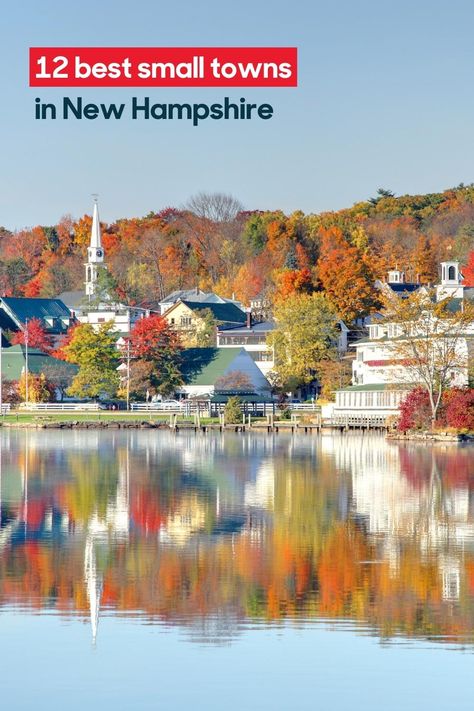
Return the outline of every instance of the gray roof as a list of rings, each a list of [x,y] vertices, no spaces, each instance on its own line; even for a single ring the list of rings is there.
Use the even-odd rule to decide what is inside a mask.
[[[178,290],[171,292],[158,303],[163,304],[175,303],[180,300],[184,301],[202,303],[213,303],[222,304],[226,303],[239,304],[235,300],[224,297],[220,297],[212,292],[206,292],[202,291],[198,288],[192,288],[194,289],[182,290]]]
[[[60,294],[58,298],[70,309],[76,311],[81,311],[85,298],[85,291],[67,291]]]
[[[228,327],[222,326],[218,329],[220,333],[226,332],[231,332],[231,335],[247,335],[253,333],[265,333],[274,330],[275,326],[274,322],[268,321],[263,321],[265,322],[253,323],[250,328],[239,326],[234,326]]]

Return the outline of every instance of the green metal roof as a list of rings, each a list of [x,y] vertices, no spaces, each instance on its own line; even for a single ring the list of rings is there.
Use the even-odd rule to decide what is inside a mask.
[[[218,378],[225,374],[227,369],[243,349],[238,347],[236,348],[194,348],[184,349],[182,355],[182,371],[184,380],[187,385],[213,386]]]
[[[25,366],[25,348],[22,344],[2,349],[2,376],[7,380],[15,381],[19,379]],[[38,374],[54,367],[69,368],[72,376],[77,372],[77,366],[54,358],[36,349],[28,348],[28,369],[30,373]]]
[[[230,303],[195,302],[189,301],[183,301],[181,302],[194,311],[199,310],[209,310],[215,319],[220,322],[242,324],[246,323],[246,314],[234,304]]]

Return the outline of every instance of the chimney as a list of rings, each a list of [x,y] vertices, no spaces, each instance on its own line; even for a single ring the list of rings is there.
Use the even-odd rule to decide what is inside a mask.
[[[246,311],[246,328],[250,329],[252,326],[252,313],[250,308],[247,308]]]
[[[198,294],[200,293],[199,286],[196,286],[196,295],[200,295]]]

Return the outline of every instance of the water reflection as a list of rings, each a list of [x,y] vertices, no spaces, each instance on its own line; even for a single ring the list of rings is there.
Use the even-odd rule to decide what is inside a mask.
[[[277,624],[286,619],[301,624],[328,619],[356,625],[364,631],[391,639],[401,635],[472,644],[474,633],[474,538],[472,450],[468,447],[387,444],[381,436],[356,435],[313,437],[172,434],[134,431],[129,433],[26,431],[1,432],[0,604],[87,617],[95,642],[101,615],[137,616],[148,622],[182,626],[195,641],[227,642],[248,626]]]

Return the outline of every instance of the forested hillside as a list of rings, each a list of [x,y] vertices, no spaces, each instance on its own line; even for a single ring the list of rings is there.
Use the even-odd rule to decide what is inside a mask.
[[[234,295],[245,303],[263,290],[274,300],[296,291],[303,292],[323,290],[337,307],[340,316],[349,321],[369,311],[374,303],[373,279],[383,277],[390,266],[405,270],[408,280],[436,281],[438,262],[444,259],[457,259],[463,264],[466,283],[474,284],[474,185],[461,186],[439,193],[398,197],[386,190],[379,190],[376,197],[339,211],[310,214],[244,210],[237,200],[228,196],[200,194],[191,200],[185,209],[165,208],[141,217],[127,217],[102,227],[110,285],[120,298],[133,303],[150,302],[177,288],[196,286],[213,290],[224,296]],[[86,247],[89,240],[91,217],[86,215],[77,220],[67,215],[54,226],[39,226],[15,232],[0,228],[0,292],[7,295],[54,296],[66,290],[82,288]]]

